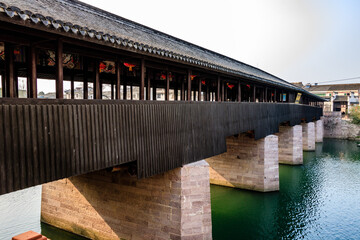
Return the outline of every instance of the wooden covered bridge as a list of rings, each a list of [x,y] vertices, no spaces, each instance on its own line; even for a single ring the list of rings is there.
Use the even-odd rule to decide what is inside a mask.
[[[101,216],[103,210],[90,203],[94,196],[88,198],[81,185],[103,177],[113,183],[122,182],[108,172],[102,172],[98,175],[89,173],[121,166],[136,166],[136,178],[126,180],[133,182],[149,180],[155,182],[160,175],[167,179],[169,172],[198,165],[189,164],[227,152],[227,144],[233,146],[236,139],[244,138],[244,132],[255,143],[280,132],[282,128],[293,129],[303,123],[302,138],[307,133],[308,125],[322,117],[322,99],[277,77],[254,67],[80,2],[71,0],[0,0],[0,57],[1,93],[0,104],[0,195],[32,186],[72,177],[46,186],[43,193],[43,221],[76,232],[65,225],[71,220],[57,219],[60,204],[55,211],[51,203],[52,190],[68,186],[70,181],[97,211]],[[208,239],[209,230],[206,224],[190,231],[176,230],[177,223],[193,219],[181,211],[184,202],[171,205],[181,210],[180,218],[171,222],[172,226],[160,227],[163,238],[196,236],[200,239]],[[135,236],[127,230],[119,230],[105,219],[110,230],[102,236],[131,238]],[[133,216],[127,216],[124,221],[139,225],[144,224],[151,229],[140,236],[150,236],[155,239],[162,238],[146,223],[135,220]],[[100,236],[101,228],[94,227],[86,236],[91,237]],[[220,176],[222,171],[215,169],[217,158],[208,161]],[[253,186],[248,188],[267,192],[266,187],[261,189]],[[62,206],[66,206],[66,197],[62,196]],[[223,181],[215,177],[214,184]],[[86,223],[76,223],[85,229]],[[99,184],[106,192],[111,190]],[[282,146],[279,135],[278,147]],[[175,196],[184,196],[181,191]],[[241,154],[235,154],[238,160]],[[239,187],[244,184],[232,184]],[[266,171],[265,163],[262,171]]]

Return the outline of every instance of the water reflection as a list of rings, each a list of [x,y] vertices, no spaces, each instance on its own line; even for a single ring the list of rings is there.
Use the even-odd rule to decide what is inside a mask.
[[[304,164],[300,166],[280,165],[280,192],[274,193],[258,193],[215,186],[211,187],[213,227],[213,235],[215,240],[220,239],[360,239],[360,233],[360,151],[355,142],[326,139],[323,144],[317,144],[315,152],[304,152]]]

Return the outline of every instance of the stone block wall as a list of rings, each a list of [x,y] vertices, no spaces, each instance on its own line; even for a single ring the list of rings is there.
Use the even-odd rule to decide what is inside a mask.
[[[324,112],[324,118],[323,116],[324,124],[324,137],[327,138],[347,139],[354,140],[352,139],[357,139],[360,135],[360,125],[353,124],[349,119],[342,119],[341,112]]]
[[[315,124],[315,142],[323,142],[324,130],[323,121],[323,117],[321,117],[321,119],[316,121]]]
[[[103,171],[73,177],[49,183],[43,185],[42,200],[42,221],[62,229],[93,239],[197,239],[212,239],[209,173],[208,165],[204,160],[149,178],[139,180],[135,177],[129,175],[127,169],[112,173]]]
[[[279,140],[279,163],[293,165],[298,165],[303,163],[303,154],[302,125],[297,125],[295,126],[279,126],[279,133],[276,134]]]
[[[302,124],[303,142],[303,150],[306,151],[315,151],[315,126],[314,122],[311,122],[307,123],[302,123],[301,126]]]
[[[234,136],[226,138],[227,146],[227,152],[210,158],[206,159],[210,166],[210,183],[218,185],[240,188],[264,192],[279,190],[279,179],[278,156],[278,137],[274,135],[270,135],[260,140],[255,140],[251,134],[239,134],[238,136]]]

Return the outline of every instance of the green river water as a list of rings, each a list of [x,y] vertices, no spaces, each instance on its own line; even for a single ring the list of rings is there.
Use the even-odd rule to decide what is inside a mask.
[[[342,140],[325,139],[323,144],[317,144],[315,152],[304,152],[304,164],[300,166],[292,166],[280,165],[280,192],[262,193],[216,186],[211,186],[212,215],[213,229],[213,240],[232,239],[360,239],[360,149],[355,142]],[[0,196],[0,240],[7,240],[19,233],[30,230],[40,232],[53,240],[84,239],[44,224],[40,224],[40,203],[41,187],[35,187],[13,193]]]

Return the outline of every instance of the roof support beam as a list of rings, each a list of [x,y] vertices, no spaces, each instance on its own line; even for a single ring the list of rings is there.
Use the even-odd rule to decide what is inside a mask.
[[[166,81],[165,96],[165,100],[168,101],[169,101],[169,97],[170,81],[170,72],[167,72],[166,75]]]
[[[93,87],[94,85],[93,91],[93,95],[94,99],[101,99],[101,91],[99,71],[99,62],[100,61],[96,60],[94,62],[94,80]]]
[[[151,79],[150,74],[151,76],[149,69],[147,69],[147,81],[146,96],[146,100],[150,100],[151,88]]]
[[[218,76],[217,79],[217,86],[216,97],[216,101],[221,102],[220,92],[220,88],[221,82],[220,76]]]
[[[252,101],[255,102],[256,102],[256,87],[254,84],[253,89],[253,94]]]
[[[240,102],[241,102],[241,84],[239,81],[237,85],[238,90],[237,101]]]
[[[62,99],[63,97],[63,61],[62,57],[63,53],[63,43],[61,39],[58,39],[57,41],[56,54],[56,98]]]
[[[202,86],[202,82],[200,78],[198,80],[198,85],[199,83],[198,88],[198,101],[201,101],[201,96]]]
[[[121,83],[121,73],[120,62],[118,59],[116,62],[116,99],[119,100],[121,99],[120,89]]]
[[[88,99],[88,67],[89,61],[88,63],[88,58],[84,57],[83,58],[83,90],[84,88],[83,96],[84,94],[83,98],[85,99]]]

